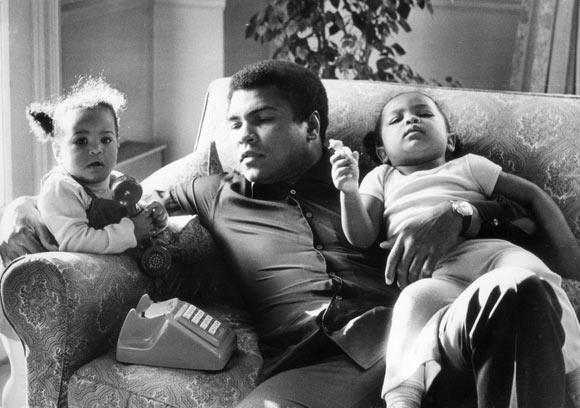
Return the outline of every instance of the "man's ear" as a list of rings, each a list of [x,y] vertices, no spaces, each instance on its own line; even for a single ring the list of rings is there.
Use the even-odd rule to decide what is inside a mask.
[[[447,147],[446,151],[453,153],[455,151],[456,145],[457,137],[456,133],[450,132],[452,133],[448,133],[447,140]]]
[[[307,140],[311,141],[314,140],[319,139],[320,135],[320,116],[318,111],[313,111],[309,117],[307,121]]]
[[[386,163],[388,160],[388,156],[384,146],[377,146],[375,150],[376,154],[382,163]]]

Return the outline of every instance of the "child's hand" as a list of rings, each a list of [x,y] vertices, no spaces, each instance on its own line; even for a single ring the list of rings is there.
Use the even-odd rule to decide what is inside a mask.
[[[154,201],[146,207],[145,212],[146,210],[149,214],[157,233],[166,228],[168,223],[168,214],[165,208],[161,203]]]
[[[358,168],[359,152],[352,152],[349,147],[341,145],[334,147],[334,152],[330,159],[332,165],[332,169],[331,173],[334,185],[339,190],[346,194],[358,191],[359,167]]]
[[[155,229],[152,218],[148,212],[144,210],[140,212],[134,217],[130,218],[134,225],[134,233],[138,244],[143,242],[149,240]]]

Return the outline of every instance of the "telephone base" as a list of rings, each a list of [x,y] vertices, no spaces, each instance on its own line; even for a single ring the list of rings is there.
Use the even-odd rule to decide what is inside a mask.
[[[145,293],[136,307],[130,310],[126,317],[118,340],[116,356],[118,361],[127,363],[165,367],[202,370],[222,370],[228,362],[236,348],[236,336],[232,329],[193,305],[176,298],[161,302],[155,303]]]

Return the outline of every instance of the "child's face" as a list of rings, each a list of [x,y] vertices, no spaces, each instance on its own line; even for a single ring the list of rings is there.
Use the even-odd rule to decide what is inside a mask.
[[[94,108],[81,108],[68,111],[58,120],[59,134],[53,144],[54,153],[57,160],[70,174],[85,183],[96,183],[106,180],[117,163],[118,141],[114,116],[109,109],[102,107]]]
[[[418,92],[412,92],[399,95],[386,104],[382,113],[382,121],[381,136],[383,147],[378,149],[378,153],[384,159],[388,158],[393,166],[420,166],[426,168],[435,167],[445,163],[445,154],[447,150],[453,151],[455,141],[454,136],[447,131],[446,121],[441,111],[431,98]]]

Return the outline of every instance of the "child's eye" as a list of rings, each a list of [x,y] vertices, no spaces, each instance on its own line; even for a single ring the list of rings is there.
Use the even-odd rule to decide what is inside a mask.
[[[422,111],[418,113],[418,116],[423,117],[430,117],[434,116],[432,112],[428,111]]]
[[[88,144],[87,143],[87,139],[85,138],[76,138],[73,143],[80,146]]]
[[[400,121],[401,120],[401,116],[395,116],[391,118],[390,118],[388,122],[389,125],[391,125],[396,123]]]
[[[105,144],[109,144],[112,143],[113,139],[112,137],[106,136],[107,137],[102,137],[101,139],[101,143]]]
[[[236,122],[231,122],[230,127],[231,129],[235,130],[240,128],[241,126],[241,122],[234,121]]]

